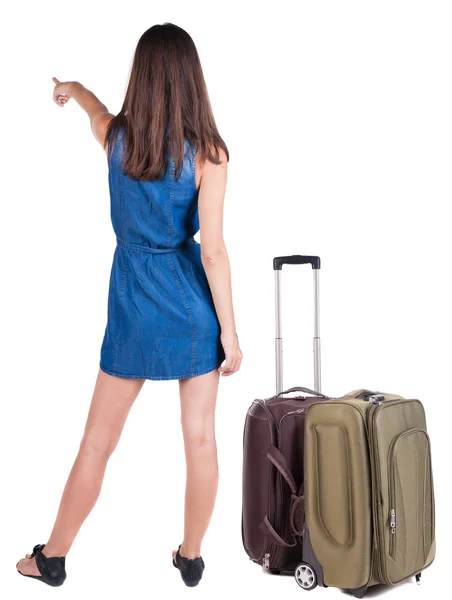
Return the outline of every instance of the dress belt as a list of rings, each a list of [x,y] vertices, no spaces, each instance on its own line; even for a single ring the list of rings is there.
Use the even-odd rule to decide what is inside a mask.
[[[178,246],[174,247],[162,248],[156,248],[138,245],[127,242],[117,237],[116,236],[117,245],[132,251],[146,253],[164,253],[173,252],[181,250],[188,248],[191,244],[197,244],[194,238],[190,238],[182,244]]]

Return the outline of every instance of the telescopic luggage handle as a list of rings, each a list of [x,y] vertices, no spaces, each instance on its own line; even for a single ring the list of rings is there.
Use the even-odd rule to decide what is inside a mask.
[[[314,286],[314,329],[313,344],[314,366],[314,391],[321,393],[321,387],[320,337],[319,306],[319,283],[320,257],[314,256],[293,255],[291,256],[282,256],[273,258],[273,268],[275,272],[275,320],[276,324],[275,341],[276,377],[276,394],[281,394],[283,389],[283,371],[281,323],[280,296],[280,277],[282,268],[284,264],[300,265],[310,264],[313,270]]]

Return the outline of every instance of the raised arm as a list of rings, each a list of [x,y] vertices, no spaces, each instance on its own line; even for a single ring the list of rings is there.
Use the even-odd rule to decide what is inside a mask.
[[[226,356],[226,362],[224,366],[219,368],[222,375],[230,375],[237,371],[240,367],[242,355],[237,338],[232,298],[230,267],[229,259],[223,237],[223,210],[227,176],[227,159],[225,153],[220,149],[221,164],[217,165],[207,160],[202,167],[198,203],[201,245],[201,258],[208,280],[221,329],[221,340]]]
[[[94,135],[99,142],[103,147],[104,143],[107,125],[114,115],[110,113],[105,105],[89,90],[77,81],[61,82],[56,77],[52,77],[55,84],[53,95],[55,103],[63,108],[70,98],[74,98],[83,110],[85,110],[90,120],[91,129]]]

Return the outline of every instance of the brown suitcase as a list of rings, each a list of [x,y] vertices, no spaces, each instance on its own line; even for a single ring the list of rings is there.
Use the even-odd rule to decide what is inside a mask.
[[[315,403],[327,401],[328,397],[320,393],[319,281],[320,258],[312,256],[276,257],[273,262],[276,288],[276,335],[275,340],[276,362],[276,395],[265,400],[254,400],[247,413],[244,430],[243,451],[242,537],[244,547],[250,559],[261,565],[265,570],[275,572],[293,572],[302,559],[302,550],[304,518],[304,421],[307,408]],[[283,264],[311,264],[314,276],[314,371],[315,391],[302,387],[294,387],[282,392],[282,346],[280,308],[280,274]],[[283,395],[300,391],[304,394],[289,398]]]

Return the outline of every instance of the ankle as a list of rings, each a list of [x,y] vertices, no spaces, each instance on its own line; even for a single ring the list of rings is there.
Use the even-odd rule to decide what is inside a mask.
[[[179,552],[182,557],[190,559],[194,559],[200,557],[200,548],[201,547],[197,546],[188,545],[183,542],[180,548]]]
[[[54,545],[46,544],[43,549],[42,552],[43,555],[48,558],[53,557],[59,557],[66,556],[67,552],[67,550],[61,547],[56,546]]]

